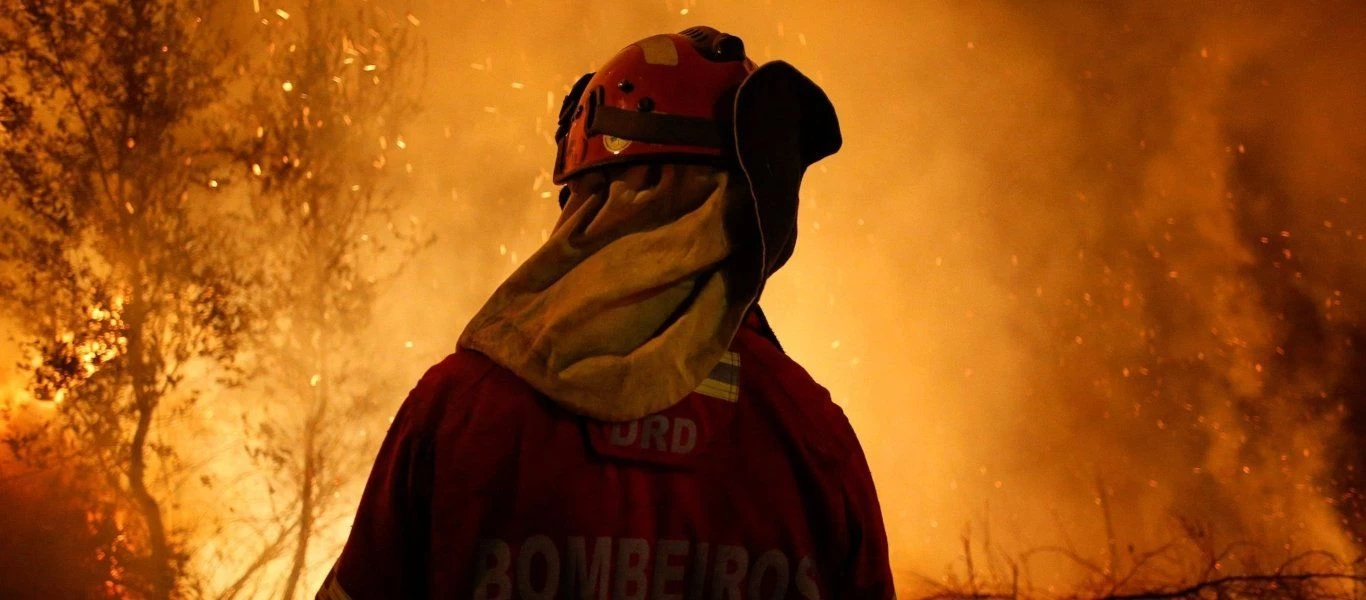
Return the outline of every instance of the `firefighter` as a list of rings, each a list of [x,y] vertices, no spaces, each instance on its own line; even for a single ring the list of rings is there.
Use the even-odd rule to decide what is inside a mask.
[[[852,428],[829,394],[782,350],[756,304],[765,282],[790,256],[796,239],[797,192],[806,167],[839,149],[841,138],[833,107],[821,89],[784,61],[754,66],[740,39],[703,26],[635,42],[574,85],[561,110],[554,181],[561,186],[561,215],[547,242],[501,285],[463,331],[456,352],[428,371],[398,411],[374,465],[347,543],[317,597],[330,600],[351,598],[882,599],[894,597],[885,534],[871,474]]]

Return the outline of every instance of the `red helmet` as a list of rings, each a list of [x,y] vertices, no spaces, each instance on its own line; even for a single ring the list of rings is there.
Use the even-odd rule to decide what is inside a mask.
[[[563,103],[556,135],[558,150],[553,179],[557,185],[585,170],[608,165],[644,160],[723,160],[734,152],[731,130],[736,91],[756,67],[746,56],[742,40],[709,27],[694,27],[677,34],[661,34],[641,40],[621,50],[598,71],[581,77]]]
[[[711,162],[734,169],[734,174],[746,184],[753,211],[737,211],[735,228],[755,230],[757,235],[737,237],[737,255],[759,256],[753,275],[758,286],[787,260],[795,244],[798,193],[806,168],[841,148],[842,138],[835,110],[824,91],[790,64],[776,60],[757,67],[746,57],[741,39],[707,27],[694,27],[677,34],[656,35],[626,47],[597,72],[580,77],[562,104],[556,137],[558,148],[553,180],[559,185],[588,169],[634,161]],[[562,208],[570,192],[567,185],[559,194]]]

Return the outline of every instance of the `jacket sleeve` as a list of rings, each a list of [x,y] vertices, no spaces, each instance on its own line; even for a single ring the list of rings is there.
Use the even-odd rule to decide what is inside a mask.
[[[421,432],[417,405],[422,403],[421,393],[424,386],[419,385],[398,411],[378,454],[361,499],[350,534],[339,558],[316,596],[318,600],[365,600],[373,598],[404,598],[425,596],[426,569],[427,511],[431,480],[431,444]]]
[[[888,544],[883,519],[872,476],[861,447],[855,443],[845,469],[847,475],[846,490],[847,521],[849,528],[849,549],[844,570],[845,576],[841,582],[845,589],[836,591],[834,597],[861,600],[891,600],[895,598],[894,583],[889,563]]]

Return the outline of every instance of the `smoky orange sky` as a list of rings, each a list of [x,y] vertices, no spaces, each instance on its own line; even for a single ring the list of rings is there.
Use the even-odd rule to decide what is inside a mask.
[[[450,350],[461,327],[498,283],[537,246],[557,215],[550,175],[554,115],[571,81],[637,38],[703,23],[742,36],[754,60],[787,59],[823,85],[840,114],[846,145],[806,177],[796,257],[773,279],[762,300],[783,343],[841,403],[863,441],[879,488],[898,578],[909,586],[965,569],[963,540],[1009,557],[1036,546],[1066,545],[1091,558],[1107,553],[1106,510],[1119,546],[1151,547],[1177,535],[1180,521],[1205,523],[1220,544],[1249,539],[1266,547],[1268,561],[1314,547],[1356,557],[1363,527],[1349,490],[1362,462],[1362,294],[1366,292],[1366,116],[1366,11],[1351,3],[1107,3],[832,1],[492,1],[416,3],[429,63],[421,116],[408,138],[416,169],[411,210],[440,238],[383,306],[389,330],[413,340],[411,377]],[[1063,559],[1038,557],[1027,566],[1039,582],[1078,575]]]

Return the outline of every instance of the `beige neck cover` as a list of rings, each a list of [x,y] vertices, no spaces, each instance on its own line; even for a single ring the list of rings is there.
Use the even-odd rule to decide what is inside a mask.
[[[726,213],[732,202],[749,200],[745,188],[735,190],[725,170],[705,166],[652,164],[587,174],[571,181],[569,200],[549,240],[499,287],[462,333],[458,345],[482,352],[556,402],[577,413],[608,421],[633,420],[672,406],[699,385],[727,349],[757,291],[728,290],[731,247],[726,234]]]

